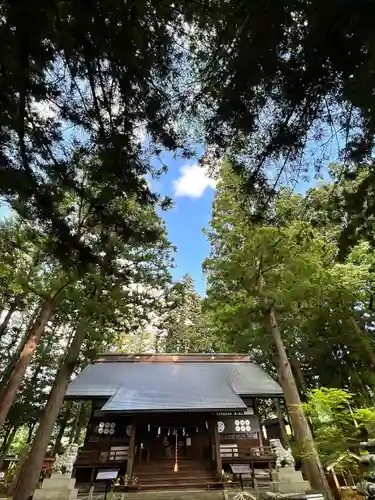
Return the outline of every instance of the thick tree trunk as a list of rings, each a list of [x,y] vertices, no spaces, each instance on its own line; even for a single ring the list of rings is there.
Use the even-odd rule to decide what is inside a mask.
[[[10,361],[5,369],[2,374],[0,385],[0,399],[3,392],[11,376],[22,351],[26,344],[28,336],[28,329],[24,335],[12,357]]]
[[[37,316],[40,307],[38,306],[34,311],[30,317],[27,325],[24,331],[21,341],[20,341],[16,350],[13,354],[10,361],[7,366],[3,372],[1,377],[0,388],[0,399],[2,393],[4,389],[7,384],[10,377],[25,345],[27,341],[29,332]]]
[[[67,424],[71,414],[72,404],[71,400],[69,401],[62,418],[59,429],[52,452],[53,456],[60,453],[61,443],[62,439],[64,435]]]
[[[9,323],[13,315],[17,308],[17,301],[15,300],[10,306],[0,326],[0,340],[6,331]]]
[[[294,374],[297,379],[299,387],[302,393],[305,395],[308,393],[308,386],[304,375],[302,371],[300,362],[299,361],[295,355],[291,355],[290,357],[290,361],[292,369]]]
[[[25,373],[27,369],[38,345],[46,325],[52,316],[55,308],[57,295],[54,291],[44,302],[41,307],[38,315],[34,323],[28,333],[25,344],[15,365],[12,373],[7,382],[7,383],[0,396],[0,428],[3,426],[9,411],[16,397],[17,392],[22,382]]]
[[[85,339],[86,333],[86,323],[81,321],[67,353],[66,357],[59,370],[50,396],[48,402],[44,411],[31,448],[26,461],[22,470],[22,481],[19,482],[14,493],[13,500],[27,500],[37,485],[41,468],[47,447],[60,409],[72,374],[77,362],[80,349]]]
[[[329,486],[321,463],[318,455],[310,428],[305,414],[302,405],[293,374],[282,339],[276,318],[274,308],[267,303],[267,298],[265,294],[265,284],[263,276],[260,275],[258,290],[264,309],[265,316],[277,354],[280,381],[283,389],[286,406],[290,417],[296,440],[299,445],[305,470],[312,488],[322,492],[327,500],[334,500],[332,492]]]

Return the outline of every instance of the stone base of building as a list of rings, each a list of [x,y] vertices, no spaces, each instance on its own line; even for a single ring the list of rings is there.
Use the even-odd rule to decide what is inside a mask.
[[[75,487],[75,479],[59,474],[53,473],[50,478],[44,480],[41,488],[34,491],[33,500],[76,500],[77,498],[78,491]]]
[[[303,493],[312,489],[309,482],[303,479],[302,473],[300,471],[296,471],[294,467],[285,467],[280,469],[276,472],[272,472],[272,491],[276,493]]]

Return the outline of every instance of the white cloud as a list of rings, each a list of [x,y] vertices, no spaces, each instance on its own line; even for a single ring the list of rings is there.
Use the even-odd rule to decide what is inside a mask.
[[[42,118],[46,119],[50,118],[54,118],[56,117],[58,112],[58,108],[53,104],[47,100],[37,101],[33,100],[35,101],[31,103],[31,109],[36,113]]]
[[[184,196],[192,198],[200,198],[204,193],[207,188],[214,189],[217,181],[210,177],[206,168],[196,164],[193,165],[185,165],[180,170],[180,175],[177,180],[173,180],[174,196],[178,197],[182,197]]]

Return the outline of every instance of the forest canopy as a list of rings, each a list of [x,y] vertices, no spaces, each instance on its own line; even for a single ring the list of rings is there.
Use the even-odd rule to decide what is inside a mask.
[[[209,0],[195,1],[109,0],[81,2],[54,0],[0,1],[0,199],[11,212],[0,224],[0,413],[1,453],[17,448],[21,459],[9,490],[15,500],[27,500],[36,485],[46,449],[55,454],[65,442],[81,441],[89,413],[88,406],[63,402],[68,381],[103,349],[127,351],[133,348],[163,352],[244,352],[262,365],[281,383],[295,436],[311,485],[330,496],[319,456],[328,452],[315,444],[305,412],[308,398],[322,387],[345,392],[358,410],[371,408],[374,388],[374,259],[375,173],[373,157],[375,124],[373,22],[375,7],[370,1],[344,2],[310,0],[260,1]],[[207,280],[206,297],[199,296],[189,275],[176,282],[171,275],[174,251],[161,215],[172,203],[152,182],[169,168],[162,159],[166,151],[179,158],[200,160],[217,182],[210,225],[206,230],[211,252],[204,264]],[[301,192],[300,181],[324,179]],[[316,435],[328,429],[311,417]]]

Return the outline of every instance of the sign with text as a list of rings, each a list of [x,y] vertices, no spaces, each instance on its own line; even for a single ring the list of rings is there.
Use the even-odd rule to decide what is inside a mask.
[[[246,464],[230,464],[233,474],[249,474],[250,472],[250,466]]]
[[[98,480],[112,480],[117,478],[119,470],[117,469],[115,470],[103,470],[98,472],[96,478]]]
[[[257,432],[249,432],[251,433],[233,434],[221,434],[220,437],[220,442],[223,441],[228,441],[247,440],[251,439],[259,441],[259,436]]]
[[[234,416],[238,415],[239,416],[244,415],[245,411],[241,411],[231,412],[227,411],[229,412],[220,412],[214,413],[218,416]]]

